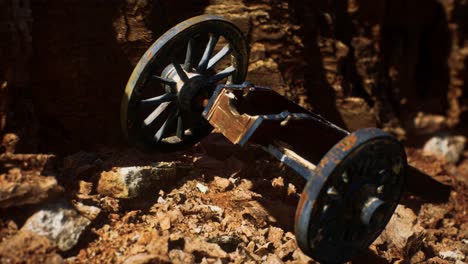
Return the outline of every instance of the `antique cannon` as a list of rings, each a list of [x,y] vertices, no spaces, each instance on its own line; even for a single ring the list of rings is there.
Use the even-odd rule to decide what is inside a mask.
[[[138,146],[168,151],[184,148],[196,143],[215,128],[234,144],[245,145],[248,141],[257,144],[301,175],[307,182],[300,198],[295,217],[295,234],[301,251],[317,260],[326,263],[340,263],[348,260],[368,247],[377,237],[384,228],[395,210],[403,190],[407,166],[406,156],[403,146],[390,134],[375,128],[362,129],[352,133],[340,128],[319,115],[305,109],[281,96],[269,88],[256,86],[245,81],[248,62],[248,49],[245,39],[238,28],[225,19],[210,15],[202,15],[182,22],[165,33],[149,48],[140,60],[129,79],[122,102],[121,115],[122,129],[129,142]]]

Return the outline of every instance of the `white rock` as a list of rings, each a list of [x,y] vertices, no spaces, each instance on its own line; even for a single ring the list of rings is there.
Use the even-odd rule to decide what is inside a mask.
[[[231,183],[235,185],[236,183],[237,185],[237,182],[241,179],[237,177],[237,178],[230,177],[229,180]]]
[[[207,193],[208,191],[208,187],[200,183],[197,183],[196,186],[199,191],[203,193]]]
[[[166,202],[166,201],[163,197],[159,196],[157,200],[157,203],[160,204],[165,204]]]
[[[139,234],[135,234],[131,239],[132,242],[137,242],[140,237],[140,235]]]
[[[202,229],[203,228],[199,226],[195,228],[194,227],[193,232],[197,234],[201,233]]]
[[[465,255],[461,252],[457,250],[455,251],[449,251],[451,250],[447,251],[439,252],[439,256],[443,259],[454,260],[452,261],[459,260],[463,260],[465,259]]]
[[[223,209],[218,206],[212,205],[208,205],[208,206],[212,212],[223,212]]]
[[[71,206],[63,202],[55,204],[49,205],[38,211],[29,218],[21,229],[22,230],[31,231],[37,234],[47,237],[51,242],[55,243],[60,250],[66,251],[74,247],[77,243],[82,233],[92,221],[82,216]]]
[[[428,140],[424,146],[423,151],[427,154],[434,155],[443,158],[447,161],[453,163],[457,163],[462,155],[467,139],[463,136],[455,136],[444,134],[439,135],[435,136]]]

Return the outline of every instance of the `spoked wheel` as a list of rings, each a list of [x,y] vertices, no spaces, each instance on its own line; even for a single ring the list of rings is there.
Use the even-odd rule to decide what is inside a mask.
[[[174,150],[189,146],[197,142],[211,131],[212,127],[202,118],[202,112],[218,84],[241,84],[245,79],[248,63],[248,54],[246,42],[240,30],[231,23],[220,17],[209,15],[201,15],[187,20],[173,27],[158,39],[146,52],[136,66],[127,84],[121,107],[121,123],[124,134],[130,143],[141,146],[157,148],[161,150]]]
[[[324,156],[314,172],[314,175],[304,188],[296,213],[296,220],[295,231],[298,244],[304,253],[323,263],[344,263],[368,248],[386,226],[396,207],[402,194],[406,173],[406,157],[403,146],[393,137],[387,133],[377,129],[363,129],[355,132],[345,138],[337,144]]]

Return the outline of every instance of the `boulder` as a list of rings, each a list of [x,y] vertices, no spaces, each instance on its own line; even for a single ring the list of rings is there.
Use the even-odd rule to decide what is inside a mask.
[[[440,134],[433,137],[426,142],[423,149],[424,153],[436,156],[444,159],[449,162],[453,163],[457,163],[462,155],[465,148],[466,143],[467,139],[463,136],[456,136],[445,134]]]
[[[159,162],[151,166],[137,167],[124,167],[114,168],[110,171],[106,171],[101,173],[97,189],[99,194],[116,198],[135,198],[147,193],[155,193],[155,191],[168,184],[177,181],[188,174],[192,167],[189,165],[172,162]]]
[[[43,208],[32,215],[25,223],[21,230],[33,232],[46,237],[62,251],[67,251],[74,247],[78,242],[81,235],[90,224],[91,222],[89,219],[81,215],[70,205],[62,201],[57,203],[44,206]]]

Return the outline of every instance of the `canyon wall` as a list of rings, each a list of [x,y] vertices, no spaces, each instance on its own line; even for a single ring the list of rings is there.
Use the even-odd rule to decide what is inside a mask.
[[[293,100],[352,130],[365,126],[378,126],[386,128],[402,138],[418,131],[428,125],[424,120],[437,120],[435,130],[454,127],[466,122],[468,61],[468,4],[461,0],[351,0],[345,1],[209,0],[200,1],[122,0],[60,0],[5,0],[0,3],[0,30],[2,37],[0,44],[0,128],[3,132],[16,132],[22,140],[20,146],[25,151],[52,152],[65,152],[108,145],[125,145],[119,126],[119,104],[126,82],[134,66],[147,47],[169,28],[187,18],[204,13],[220,14],[233,21],[244,33],[248,40],[251,51],[248,80],[258,84],[269,86]]]

